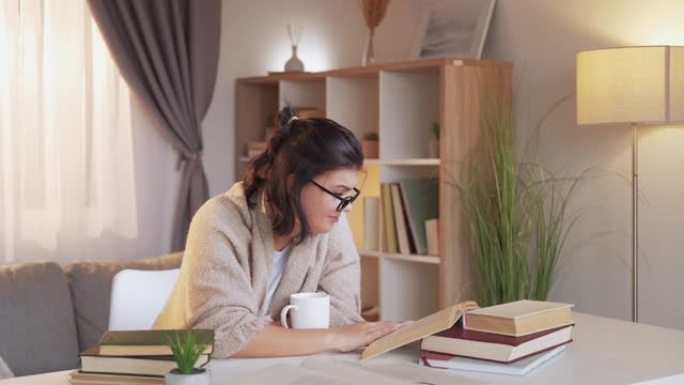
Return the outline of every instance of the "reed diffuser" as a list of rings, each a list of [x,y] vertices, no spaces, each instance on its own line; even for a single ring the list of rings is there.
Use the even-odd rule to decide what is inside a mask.
[[[374,43],[374,36],[375,30],[379,25],[385,16],[387,8],[389,4],[389,0],[362,0],[362,7],[364,19],[369,31],[368,37],[362,60],[363,67],[375,62]]]
[[[297,50],[299,42],[301,35],[301,28],[293,28],[288,22],[287,29],[288,35],[291,43],[292,55],[289,60],[285,64],[285,72],[300,72],[304,71],[304,65],[302,61],[298,58],[297,54]]]

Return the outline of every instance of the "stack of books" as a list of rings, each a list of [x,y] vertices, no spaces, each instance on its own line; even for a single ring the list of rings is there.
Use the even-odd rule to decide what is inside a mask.
[[[571,304],[537,301],[524,300],[473,310],[465,313],[461,319],[449,328],[438,333],[425,337],[421,341],[420,363],[425,366],[458,370],[468,370],[523,375],[529,372],[562,351],[572,341],[573,323]]]
[[[104,333],[98,345],[81,353],[81,368],[70,375],[70,383],[74,385],[147,385],[164,384],[164,375],[177,366],[167,342],[168,336],[178,332],[182,334],[186,331],[174,330],[137,330],[135,331],[108,331]],[[198,368],[206,367],[210,360],[210,356],[213,351],[214,331],[207,329],[195,329],[193,332],[197,340],[210,342],[194,366]]]

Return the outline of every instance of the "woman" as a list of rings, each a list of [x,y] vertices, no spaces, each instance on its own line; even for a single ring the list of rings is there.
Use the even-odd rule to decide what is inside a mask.
[[[210,328],[215,330],[214,356],[219,358],[300,355],[329,351],[345,352],[355,350],[400,327],[398,322],[365,322],[360,316],[360,276],[359,259],[345,215],[359,194],[358,178],[363,162],[360,144],[349,130],[333,121],[321,118],[297,119],[290,108],[286,108],[280,114],[281,128],[269,142],[266,151],[249,163],[243,182],[237,183],[227,192],[206,202],[194,217],[190,228],[180,275],[168,302],[155,323],[155,328]],[[293,293],[323,291],[330,295],[330,329],[286,329],[274,321]]]

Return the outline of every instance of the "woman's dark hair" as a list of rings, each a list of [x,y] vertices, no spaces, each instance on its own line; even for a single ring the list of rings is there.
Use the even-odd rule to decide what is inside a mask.
[[[363,158],[360,143],[351,131],[332,120],[323,118],[297,119],[292,107],[285,107],[278,115],[279,131],[269,140],[266,150],[250,162],[243,179],[246,198],[249,205],[252,209],[257,203],[254,198],[263,192],[267,212],[272,220],[273,230],[276,235],[284,236],[293,232],[297,218],[300,222],[301,231],[295,243],[300,243],[311,233],[301,202],[301,191],[304,186],[317,176],[329,171],[342,168],[351,168],[360,170],[363,164]]]

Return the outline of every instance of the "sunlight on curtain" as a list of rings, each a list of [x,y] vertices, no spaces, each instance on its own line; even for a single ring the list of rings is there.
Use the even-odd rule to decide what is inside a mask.
[[[20,1],[0,1],[0,263],[44,259],[64,261],[94,257],[114,240],[135,238],[138,234],[131,134],[131,117],[129,91],[117,70],[83,0],[24,0]]]

